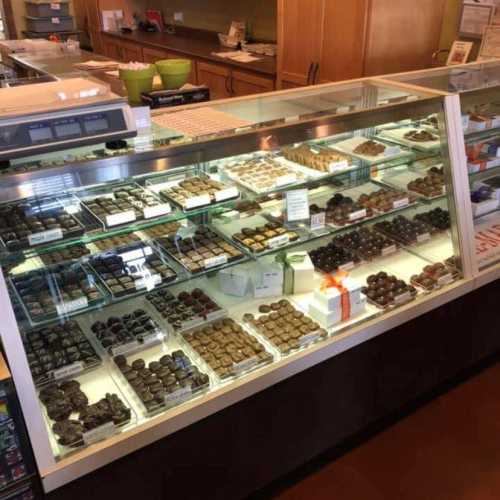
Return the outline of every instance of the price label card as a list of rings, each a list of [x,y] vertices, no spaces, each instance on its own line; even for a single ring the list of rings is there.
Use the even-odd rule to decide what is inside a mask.
[[[362,209],[355,212],[353,212],[350,214],[349,215],[349,219],[351,222],[359,220],[364,218],[367,216],[367,212],[366,209]]]
[[[156,206],[145,207],[143,211],[145,219],[148,219],[158,217],[165,215],[167,215],[171,212],[171,208],[170,204],[166,203],[161,203],[163,204],[154,205]]]
[[[149,334],[142,337],[142,341],[143,345],[152,345],[158,343],[163,339],[163,333],[159,331],[154,332],[156,333]]]
[[[275,183],[277,188],[278,187],[282,187],[297,182],[297,178],[296,174],[287,174],[289,175],[282,176],[276,179]]]
[[[453,280],[453,276],[450,272],[449,274],[447,274],[438,278],[437,283],[439,286],[443,286],[448,284],[452,282]]]
[[[187,210],[203,206],[208,205],[211,203],[210,195],[209,194],[206,194],[202,195],[189,198],[185,200],[185,207]]]
[[[254,367],[258,364],[258,359],[257,355],[252,357],[244,360],[238,363],[234,363],[233,366],[233,370],[232,370],[235,375],[239,375],[244,372]]]
[[[283,272],[281,271],[275,270],[277,271],[267,271],[263,272],[262,277],[262,283],[264,286],[275,287],[282,286],[283,276]]]
[[[408,206],[410,202],[409,199],[410,198],[402,198],[402,199],[394,201],[393,204],[393,208],[396,209],[402,208]]]
[[[141,290],[146,289],[147,291],[151,291],[162,283],[161,275],[155,274],[136,280],[134,283],[137,290]]]
[[[222,309],[219,310],[211,312],[206,315],[206,320],[209,321],[213,321],[217,320],[226,316],[226,311]]]
[[[58,228],[36,233],[28,235],[28,239],[30,246],[34,246],[54,241],[58,240],[63,239],[63,234],[61,228]]]
[[[204,323],[205,321],[202,317],[198,317],[190,320],[182,321],[181,324],[181,330],[188,330],[192,328],[194,328]]]
[[[60,3],[51,3],[50,5],[50,9],[53,10],[61,10],[61,6]]]
[[[136,219],[135,211],[133,210],[123,212],[106,216],[106,225],[110,227],[119,225],[135,221]]]
[[[338,267],[339,271],[348,271],[352,270],[355,266],[354,262],[350,261],[352,262],[349,262]]]
[[[394,302],[397,306],[398,305],[404,304],[410,301],[412,297],[410,292],[405,292],[405,293],[398,295],[394,298]]]
[[[291,241],[288,234],[284,234],[267,240],[267,245],[269,249],[273,249],[278,248],[287,244]]]
[[[310,227],[311,231],[319,231],[324,229],[326,225],[326,213],[324,212],[320,212],[320,213],[312,215],[311,218]]]
[[[188,400],[192,397],[192,392],[191,387],[187,386],[172,393],[165,395],[165,406],[168,408],[178,405]]]
[[[422,233],[424,234],[417,235],[417,242],[420,243],[426,242],[430,240],[431,238],[431,237],[430,233]]]
[[[286,194],[286,199],[287,221],[290,222],[301,221],[309,219],[310,215],[308,191],[307,189],[301,189],[299,190],[288,191]]]
[[[346,160],[342,160],[344,161],[333,162],[329,164],[329,172],[332,173],[343,170],[349,168],[349,162]]]
[[[397,246],[395,245],[391,245],[391,246],[383,248],[382,251],[382,256],[388,256],[396,252],[397,250]]]
[[[86,432],[82,434],[84,444],[88,446],[90,445],[106,439],[112,436],[118,432],[115,425],[112,421],[105,424],[92,430]]]
[[[58,24],[56,25],[60,24],[60,18],[56,17],[53,17],[51,20],[52,24]]]
[[[226,253],[221,255],[217,256],[207,259],[204,260],[204,267],[205,269],[209,269],[223,265],[227,264],[228,260]]]
[[[234,186],[226,189],[215,192],[215,198],[217,202],[220,202],[231,199],[236,198],[239,196],[239,192],[237,188]]]
[[[81,298],[66,302],[62,303],[56,305],[56,308],[58,315],[66,315],[78,310],[83,309],[88,307],[88,297],[81,297]]]
[[[84,363],[80,361],[59,369],[53,371],[53,376],[55,380],[59,380],[68,377],[74,376],[82,372],[85,368]]]
[[[281,296],[283,292],[283,287],[273,287],[266,285],[256,285],[254,289],[254,297],[257,298],[264,298],[276,296]]]
[[[139,341],[135,340],[128,342],[128,343],[113,347],[111,349],[112,356],[124,355],[136,350],[140,347]]]
[[[317,341],[320,337],[320,333],[316,331],[311,333],[304,336],[299,339],[299,343],[301,346],[305,346]]]
[[[151,128],[151,110],[149,106],[139,106],[137,107],[133,107],[132,110],[138,131]]]

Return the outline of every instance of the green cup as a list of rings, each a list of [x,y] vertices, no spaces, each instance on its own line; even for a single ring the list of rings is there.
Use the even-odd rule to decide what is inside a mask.
[[[156,68],[161,77],[164,89],[169,90],[178,89],[187,83],[191,70],[191,61],[187,59],[169,59],[156,62]]]
[[[156,69],[154,65],[150,65],[148,68],[135,70],[131,69],[119,69],[119,77],[125,84],[128,94],[129,104],[142,104],[141,94],[145,92],[151,92],[153,88],[153,80],[156,73]]]

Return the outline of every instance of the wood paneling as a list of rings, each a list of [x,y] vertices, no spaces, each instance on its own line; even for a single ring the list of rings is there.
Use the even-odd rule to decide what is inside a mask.
[[[345,2],[335,1],[326,1],[325,6],[323,36],[319,72],[314,83],[360,78],[363,74],[363,65],[366,34],[366,25],[369,0],[351,0]]]
[[[431,66],[433,52],[438,48],[444,13],[445,0],[381,0],[371,0],[365,62],[365,75],[369,76],[420,69]]]
[[[279,85],[285,86],[291,83],[299,85],[307,85],[309,73],[312,64],[320,61],[322,35],[325,0],[278,0],[278,41],[279,45],[278,64]],[[338,0],[327,0],[333,2]]]
[[[167,59],[169,54],[167,51],[152,48],[148,47],[143,47],[142,51],[143,57],[143,61],[146,63],[154,63],[160,60]]]
[[[272,91],[275,87],[273,79],[263,77],[247,72],[236,70],[232,70],[231,85],[232,95],[237,96],[242,96],[262,93]]]

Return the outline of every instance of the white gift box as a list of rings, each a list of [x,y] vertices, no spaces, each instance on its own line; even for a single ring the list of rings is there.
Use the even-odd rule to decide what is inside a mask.
[[[319,322],[322,327],[326,328],[330,328],[341,322],[343,317],[343,313],[341,303],[334,310],[329,310],[315,300],[309,304],[309,315],[315,320]],[[349,319],[354,318],[365,311],[367,299],[364,295],[360,294],[358,302],[351,302],[350,307],[350,314]]]
[[[312,292],[316,286],[314,270],[314,266],[307,252],[289,252],[287,255],[287,262],[285,270],[285,283],[286,293],[297,294]],[[292,262],[294,258],[298,258],[296,262]]]
[[[340,308],[342,294],[337,288],[333,287],[325,289],[316,289],[314,292],[314,299],[324,310],[333,311]],[[348,291],[351,304],[354,304],[360,301],[362,284],[351,278],[345,278],[342,282],[342,286]]]
[[[251,274],[249,269],[246,267],[238,267],[236,268],[230,268],[222,270],[218,273],[219,285],[222,292],[227,295],[239,297],[243,297],[247,295],[250,287],[250,278]]]

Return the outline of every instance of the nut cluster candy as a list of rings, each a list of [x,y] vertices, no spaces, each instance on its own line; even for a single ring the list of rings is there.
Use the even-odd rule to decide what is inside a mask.
[[[337,236],[333,239],[333,243],[337,246],[352,252],[362,259],[368,261],[387,253],[392,253],[397,250],[397,244],[383,235],[372,230],[366,227],[361,228],[342,235]]]
[[[29,236],[44,232],[49,230],[60,229],[64,238],[80,236],[84,233],[84,229],[73,216],[67,213],[62,209],[42,210],[35,201],[32,205],[27,203],[6,205],[0,208],[0,236],[9,251],[14,251],[29,247]]]
[[[83,433],[94,429],[112,421],[116,425],[122,425],[128,422],[131,416],[131,411],[116,394],[108,394],[96,403],[89,405],[89,399],[76,380],[69,380],[58,384],[51,385],[41,390],[39,396],[42,403],[45,407],[49,418],[55,422],[52,428],[54,433],[59,437],[58,441],[61,445],[74,447],[82,445]],[[73,414],[74,418],[70,419]]]
[[[356,147],[353,151],[356,154],[375,157],[383,154],[387,148],[386,146],[381,143],[371,140],[367,140]]]
[[[422,221],[440,230],[444,231],[450,229],[451,225],[450,212],[442,209],[438,207],[434,209],[427,212],[422,213],[415,215],[414,219],[418,221]]]
[[[248,333],[232,319],[223,319],[184,335],[185,339],[191,346],[217,374],[222,380],[234,374],[236,366],[255,358],[255,366],[272,360],[272,355],[267,352],[262,344]]]
[[[194,392],[200,390],[209,385],[209,377],[192,364],[190,360],[181,349],[170,354],[163,355],[159,360],[150,362],[147,366],[143,359],[136,359],[130,364],[123,355],[115,356],[114,361],[125,378],[135,391],[147,410],[151,411],[164,406],[166,395],[173,393],[185,387],[189,387]]]
[[[182,181],[176,186],[160,191],[161,195],[168,198],[184,209],[189,209],[186,205],[186,201],[191,198],[207,194],[209,195],[210,203],[216,203],[216,193],[228,188],[227,184],[208,178],[210,177],[199,177],[195,176]],[[237,195],[232,197],[232,199],[239,197],[239,192]]]
[[[444,177],[442,175],[430,173],[424,177],[420,177],[408,183],[407,189],[429,198],[437,197],[442,195],[445,187],[444,181]]]
[[[223,309],[206,294],[202,290],[197,288],[189,292],[186,291],[179,293],[177,297],[167,290],[163,289],[152,292],[146,296],[147,300],[152,303],[156,309],[174,330],[180,330],[186,327],[190,323],[207,320],[208,316]]]
[[[322,172],[330,172],[330,164],[346,161],[349,165],[352,159],[348,156],[337,152],[327,147],[315,147],[314,149],[305,143],[297,147],[286,147],[282,149],[282,153],[285,158],[289,160],[315,170]]]
[[[386,307],[397,304],[401,297],[407,297],[409,301],[417,295],[417,290],[412,285],[408,285],[404,280],[399,280],[396,276],[390,275],[382,271],[377,274],[371,275],[367,279],[367,286],[362,288],[362,292],[366,295],[369,300],[381,307]]]
[[[258,332],[264,336],[278,349],[284,354],[288,354],[293,350],[300,348],[303,344],[303,338],[313,334],[317,333],[317,338],[326,338],[327,334],[326,330],[322,329],[318,324],[293,307],[288,300],[284,299],[283,300],[258,307],[261,314],[258,318],[249,313],[244,315],[243,320],[254,327]]]
[[[292,242],[298,240],[299,236],[296,232],[287,230],[280,224],[276,222],[269,222],[264,225],[254,228],[244,228],[238,233],[233,234],[232,238],[236,241],[243,245],[253,252],[257,253],[265,251],[269,246],[269,240],[281,236],[288,235],[289,241]]]
[[[374,227],[377,231],[389,237],[408,245],[417,243],[418,239],[424,235],[435,233],[435,230],[425,222],[418,220],[411,221],[404,216],[400,215],[389,221],[383,221],[375,224]]]
[[[368,194],[363,194],[359,197],[358,202],[361,205],[366,208],[370,208],[379,212],[388,212],[398,208],[398,203],[407,205],[412,201],[413,201],[407,193],[401,191],[397,191],[386,189],[381,189]]]
[[[52,379],[52,372],[78,362],[83,364],[82,368],[87,368],[98,365],[101,361],[98,355],[81,330],[77,322],[71,320],[64,323],[47,327],[29,332],[24,335],[24,346],[31,372],[36,385],[46,383]]]

